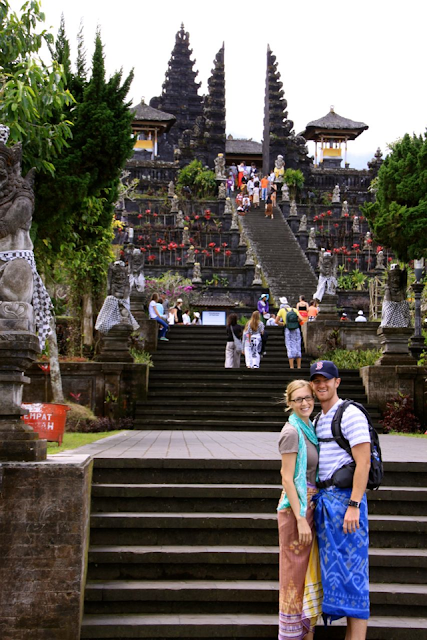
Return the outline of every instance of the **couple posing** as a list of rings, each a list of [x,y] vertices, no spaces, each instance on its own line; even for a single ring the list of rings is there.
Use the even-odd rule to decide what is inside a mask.
[[[321,612],[325,620],[332,621],[347,616],[347,629],[345,640],[365,640],[369,615],[368,540],[368,521],[366,491],[371,457],[369,424],[363,412],[353,405],[348,406],[342,415],[341,428],[344,437],[349,441],[355,465],[352,488],[339,488],[333,484],[332,478],[337,470],[352,462],[352,458],[332,437],[332,420],[341,402],[337,393],[340,381],[338,369],[332,361],[319,361],[310,367],[310,382],[297,379],[288,385],[285,396],[287,407],[292,412],[280,435],[279,450],[282,456],[281,470],[283,489],[278,508],[280,563],[279,640],[312,640],[317,618]],[[314,394],[320,403],[322,410],[315,428],[310,419],[314,406]]]

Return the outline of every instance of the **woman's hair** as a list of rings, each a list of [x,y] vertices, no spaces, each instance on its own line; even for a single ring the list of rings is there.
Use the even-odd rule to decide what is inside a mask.
[[[289,383],[286,389],[284,396],[284,401],[286,405],[285,411],[291,410],[290,402],[295,391],[301,388],[306,387],[310,388],[310,393],[314,396],[313,392],[310,385],[309,381],[298,379]]]
[[[229,315],[227,321],[227,326],[236,325],[238,319],[237,314],[233,313]]]
[[[300,300],[301,301],[305,301],[305,297],[302,295],[299,296]]]
[[[261,320],[260,319],[260,315],[259,311],[253,311],[252,315],[245,328],[245,330],[247,330],[249,326],[252,331],[252,332],[256,332],[258,329]]]
[[[151,299],[151,300],[158,301],[158,300],[159,297],[157,293],[153,293]]]

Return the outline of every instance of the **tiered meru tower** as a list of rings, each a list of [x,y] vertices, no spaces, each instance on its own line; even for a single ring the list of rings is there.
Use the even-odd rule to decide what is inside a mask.
[[[226,119],[225,96],[225,77],[224,54],[224,43],[215,58],[211,76],[208,82],[208,94],[205,98],[204,105],[205,131],[204,138],[205,138],[207,153],[206,162],[210,167],[214,166],[214,160],[220,152],[225,154],[226,136]]]
[[[287,168],[299,168],[304,172],[308,172],[310,161],[307,154],[306,141],[302,136],[297,136],[293,130],[294,124],[292,120],[288,119],[287,101],[284,97],[283,85],[275,56],[268,45],[267,50],[267,65],[265,99],[264,116],[263,153],[263,173],[268,173],[274,166],[274,162],[279,154],[284,156]]]
[[[168,134],[166,134],[167,142],[159,143],[159,155],[162,160],[173,160],[173,149],[178,147],[179,140],[182,136],[185,130],[192,129],[196,123],[197,118],[203,116],[203,97],[199,95],[198,91],[201,85],[196,79],[198,72],[193,70],[195,61],[191,60],[192,50],[189,45],[189,33],[185,31],[183,23],[176,35],[174,48],[172,52],[162,89],[162,95],[151,99],[150,106],[175,116],[176,123]]]

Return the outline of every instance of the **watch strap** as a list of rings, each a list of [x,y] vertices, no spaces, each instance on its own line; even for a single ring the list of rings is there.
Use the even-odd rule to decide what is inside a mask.
[[[348,504],[348,506],[358,508],[360,508],[361,504],[362,503],[349,499]]]

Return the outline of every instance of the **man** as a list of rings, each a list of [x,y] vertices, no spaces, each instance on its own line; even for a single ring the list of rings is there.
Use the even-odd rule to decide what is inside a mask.
[[[355,322],[367,322],[367,318],[364,315],[363,310],[359,310],[358,313],[357,318],[356,316]]]
[[[320,403],[322,411],[316,425],[316,432],[320,444],[319,467],[319,492],[316,497],[315,521],[319,547],[324,595],[323,614],[332,621],[347,616],[346,640],[365,640],[369,615],[369,599],[368,522],[366,490],[370,466],[370,441],[369,426],[365,415],[356,407],[351,405],[344,411],[341,422],[342,435],[349,441],[353,458],[332,438],[332,420],[342,400],[338,397],[337,391],[341,381],[336,365],[330,361],[321,361],[313,364],[310,369],[311,386]],[[340,482],[335,473],[354,460],[355,464],[354,477],[348,482]],[[346,486],[350,488],[339,488],[337,484]]]

